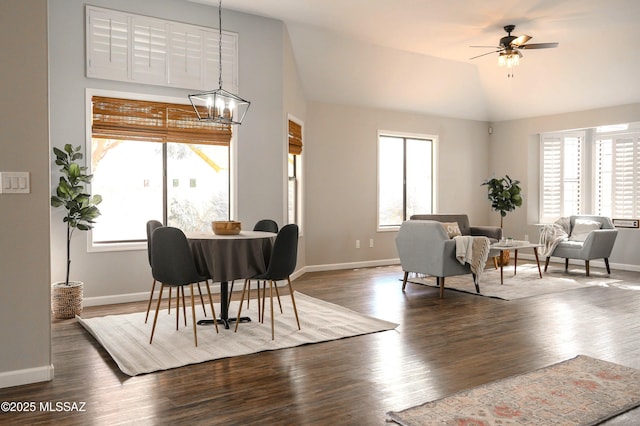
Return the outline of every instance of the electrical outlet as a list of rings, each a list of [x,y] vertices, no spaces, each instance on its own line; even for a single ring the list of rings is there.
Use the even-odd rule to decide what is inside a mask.
[[[360,240],[356,240],[355,247],[357,249],[361,248],[360,247]]]
[[[369,241],[369,246],[370,248],[374,247],[374,240],[372,237]]]

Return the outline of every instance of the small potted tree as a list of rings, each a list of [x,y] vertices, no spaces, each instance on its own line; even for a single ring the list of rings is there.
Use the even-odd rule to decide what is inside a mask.
[[[71,261],[70,256],[71,240],[75,230],[87,231],[93,228],[94,220],[101,214],[96,205],[103,201],[100,195],[92,196],[86,192],[85,185],[90,183],[93,176],[86,174],[87,167],[78,163],[83,157],[80,146],[74,148],[71,144],[66,144],[63,150],[54,147],[53,152],[56,158],[55,164],[61,166],[60,172],[62,173],[54,195],[51,198],[51,206],[56,207],[61,207],[65,209],[66,213],[63,219],[67,229],[66,250],[66,278],[64,282],[57,282],[53,284],[52,305],[52,310],[55,318],[72,318],[82,312],[83,283],[78,281],[70,281],[70,271]]]
[[[522,205],[521,189],[519,185],[520,181],[511,179],[507,174],[502,178],[494,178],[486,180],[481,184],[488,186],[488,198],[491,202],[492,209],[500,213],[500,227],[503,228],[503,219],[509,212]],[[501,264],[506,265],[509,261],[509,251],[505,249],[502,253]]]

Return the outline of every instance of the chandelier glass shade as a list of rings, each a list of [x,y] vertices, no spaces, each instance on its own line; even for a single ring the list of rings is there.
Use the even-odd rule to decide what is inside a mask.
[[[504,51],[499,53],[498,62],[499,66],[505,66],[508,68],[519,65],[520,54],[516,51],[512,50],[513,51]]]
[[[221,0],[219,0],[219,19],[219,88],[214,90],[187,95],[197,115],[199,120],[224,124],[241,124],[250,105],[250,102],[222,88],[222,47]]]

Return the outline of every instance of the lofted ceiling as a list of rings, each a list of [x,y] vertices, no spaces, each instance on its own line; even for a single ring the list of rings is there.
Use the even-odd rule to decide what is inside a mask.
[[[298,0],[223,0],[223,8],[281,20],[286,24],[305,94],[309,100],[407,111],[492,122],[636,103],[640,101],[640,0]],[[471,60],[469,58],[491,50],[469,47],[473,45],[497,46],[500,38],[506,35],[502,27],[515,23],[514,35],[526,34],[533,37],[529,43],[559,42],[558,48],[525,51],[513,78],[508,77],[506,69],[497,66],[497,53]],[[189,0],[217,6],[218,0]]]

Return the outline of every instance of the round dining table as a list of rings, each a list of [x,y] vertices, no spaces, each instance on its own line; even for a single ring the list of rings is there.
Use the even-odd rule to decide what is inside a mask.
[[[234,280],[243,280],[266,272],[273,244],[277,234],[269,232],[257,231],[242,231],[236,235],[217,235],[212,232],[190,232],[186,233],[198,271],[202,275],[220,284],[221,312],[217,322],[223,324],[228,330],[230,321],[236,320],[228,318],[228,282]],[[214,320],[199,320],[198,324],[212,324]],[[251,320],[247,318],[242,319],[246,322]]]

